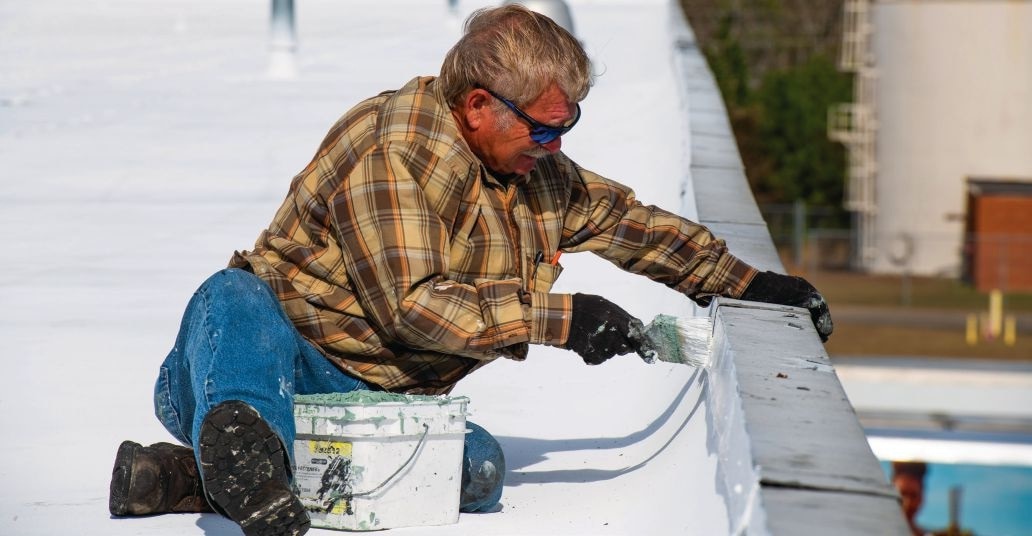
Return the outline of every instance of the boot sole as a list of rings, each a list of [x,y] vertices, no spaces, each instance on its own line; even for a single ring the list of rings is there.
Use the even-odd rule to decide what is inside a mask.
[[[309,515],[289,486],[284,452],[279,438],[252,407],[241,401],[227,401],[213,408],[202,423],[200,446],[201,469],[204,486],[210,498],[225,515],[240,525],[246,536],[301,536],[310,528]]]
[[[129,494],[132,482],[132,464],[137,452],[142,446],[129,440],[122,442],[117,452],[111,478],[109,493],[109,512],[114,516],[129,516]]]

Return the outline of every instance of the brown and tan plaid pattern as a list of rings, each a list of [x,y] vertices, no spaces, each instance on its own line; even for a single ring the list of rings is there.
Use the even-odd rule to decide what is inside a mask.
[[[562,267],[547,264],[555,252],[591,251],[632,272],[642,274],[697,299],[712,295],[739,296],[756,271],[733,257],[705,228],[664,211],[638,203],[629,189],[580,168],[561,153],[541,160],[533,172],[504,186],[486,172],[460,135],[430,77],[415,79],[396,92],[386,92],[356,105],[333,126],[311,163],[293,179],[288,195],[269,228],[261,233],[252,252],[236,252],[230,266],[247,267],[271,285],[298,331],[346,372],[390,390],[414,393],[445,393],[470,371],[499,357],[525,359],[529,344],[562,345],[568,336],[571,297],[549,292]],[[534,260],[540,250],[546,261],[535,268]]]

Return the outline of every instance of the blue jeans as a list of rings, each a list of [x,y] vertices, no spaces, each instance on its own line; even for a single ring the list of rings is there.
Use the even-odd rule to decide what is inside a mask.
[[[380,390],[342,372],[296,331],[268,284],[249,272],[237,269],[224,269],[206,280],[195,293],[187,306],[174,347],[161,366],[155,389],[155,413],[166,429],[182,443],[192,446],[197,455],[201,424],[210,410],[220,402],[239,399],[253,406],[278,435],[291,459],[295,432],[293,410],[293,395],[352,391],[360,389]],[[502,451],[494,437],[476,424],[467,423],[471,431],[465,439],[460,510],[466,512],[491,510],[500,500],[505,469]]]

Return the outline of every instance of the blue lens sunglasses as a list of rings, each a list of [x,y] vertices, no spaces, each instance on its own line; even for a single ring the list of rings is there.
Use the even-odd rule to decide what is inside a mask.
[[[565,134],[574,127],[579,120],[581,113],[579,103],[575,103],[576,108],[576,112],[573,118],[560,126],[550,126],[537,121],[524,112],[512,102],[502,97],[490,89],[483,87],[479,87],[486,91],[492,96],[500,101],[521,118],[529,124],[530,128],[530,138],[535,142],[543,145],[549,143]]]

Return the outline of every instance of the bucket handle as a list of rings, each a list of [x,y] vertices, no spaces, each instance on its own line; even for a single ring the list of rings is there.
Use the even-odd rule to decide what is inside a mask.
[[[359,497],[371,495],[385,487],[413,461],[417,453],[427,437],[429,430],[428,424],[422,423],[424,430],[417,444],[407,460],[395,471],[380,484],[372,489],[365,491],[352,493],[350,497]]]

